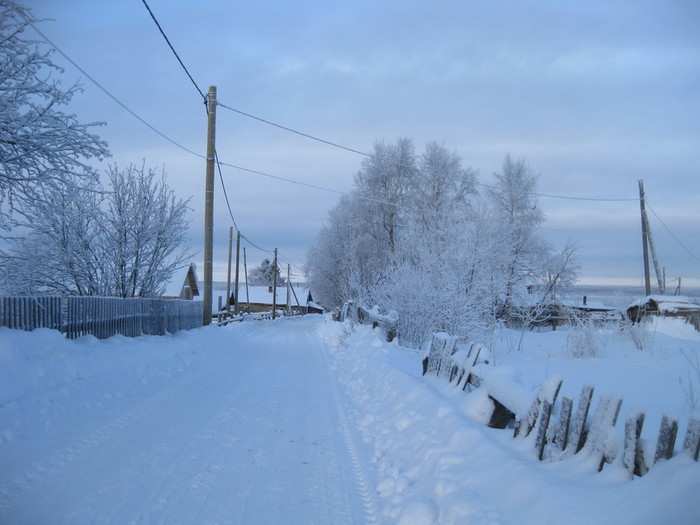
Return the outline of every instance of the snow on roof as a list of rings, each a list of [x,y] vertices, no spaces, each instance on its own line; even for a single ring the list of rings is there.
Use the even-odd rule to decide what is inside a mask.
[[[634,302],[628,308],[643,306],[652,302],[657,303],[659,311],[671,313],[681,310],[697,309],[700,308],[700,304],[697,302],[697,298],[693,298],[684,296],[651,295]]]
[[[239,305],[243,305],[249,302],[252,304],[261,304],[273,306],[273,295],[268,286],[255,286],[249,285],[247,293],[245,283],[239,283]],[[296,297],[291,293],[291,305],[296,306],[298,301],[299,305],[306,306],[309,291],[308,287],[292,284]],[[276,288],[276,304],[280,306],[285,305],[287,300],[287,285]],[[222,289],[215,286],[212,295],[212,301],[216,305],[219,296],[223,297],[225,302],[226,290],[225,285]],[[233,285],[231,291],[233,294]]]

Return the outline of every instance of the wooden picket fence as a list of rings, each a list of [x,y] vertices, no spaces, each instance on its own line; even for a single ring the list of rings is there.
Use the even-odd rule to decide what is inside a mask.
[[[44,296],[0,296],[0,326],[25,330],[32,330],[38,328],[47,328],[59,330],[69,338],[75,338],[90,334],[100,339],[119,334],[130,337],[142,335],[161,335],[202,326],[203,315],[201,302],[172,299],[96,297],[77,296],[73,297]]]
[[[645,475],[653,465],[681,453],[686,454],[697,462],[700,454],[700,418],[691,416],[681,450],[677,452],[675,446],[678,430],[678,419],[668,415],[663,415],[653,458],[646,456],[640,437],[644,421],[644,412],[631,410],[626,417],[622,451],[611,437],[620,413],[622,398],[615,396],[601,396],[591,420],[589,415],[594,389],[590,386],[583,387],[574,413],[574,399],[563,396],[560,404],[559,421],[555,424],[550,420],[562,383],[561,377],[552,377],[543,383],[534,399],[529,391],[517,383],[504,380],[484,358],[485,350],[478,344],[458,345],[455,338],[443,333],[433,335],[430,349],[423,361],[423,373],[443,378],[462,390],[467,390],[469,386],[485,388],[494,406],[489,423],[489,427],[506,429],[513,422],[514,438],[524,438],[534,435],[533,443],[538,459],[562,460],[579,453],[588,454],[597,464],[599,472],[606,463],[612,463],[622,452],[622,464],[631,477]]]

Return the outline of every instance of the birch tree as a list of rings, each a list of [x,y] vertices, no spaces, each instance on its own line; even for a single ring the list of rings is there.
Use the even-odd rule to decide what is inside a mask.
[[[183,245],[187,234],[188,214],[187,201],[177,198],[168,186],[164,173],[159,178],[155,170],[145,168],[145,164],[140,167],[132,165],[120,170],[116,165],[109,167],[107,189],[94,184],[75,192],[65,188],[60,191],[47,187],[42,189],[43,198],[27,207],[28,231],[23,237],[10,240],[10,248],[0,253],[0,260],[5,271],[5,289],[11,293],[47,293],[65,295],[114,295],[124,297],[149,297],[162,295],[164,288],[176,270],[187,265],[191,254]]]
[[[29,206],[48,195],[42,189],[48,187],[60,192],[69,187],[72,191],[98,181],[98,173],[89,163],[90,159],[101,160],[109,155],[107,144],[90,130],[98,124],[81,124],[77,117],[62,110],[81,89],[76,84],[64,89],[59,78],[63,71],[52,62],[52,50],[46,50],[41,42],[30,39],[27,35],[30,25],[36,21],[29,10],[19,6],[10,0],[0,0],[0,228],[9,229],[16,223],[15,213],[24,214]]]
[[[489,191],[497,223],[495,232],[502,248],[500,252],[500,261],[495,261],[501,268],[503,276],[503,309],[506,319],[511,317],[514,299],[518,286],[526,286],[536,281],[538,269],[542,261],[541,255],[545,249],[539,236],[539,227],[544,220],[543,212],[538,207],[535,191],[538,177],[527,164],[523,157],[514,162],[510,155],[506,155],[501,172],[495,173],[496,183]]]
[[[182,246],[187,234],[188,217],[188,200],[178,199],[167,185],[165,172],[158,177],[154,169],[146,169],[145,162],[139,167],[132,164],[120,170],[116,165],[110,166],[108,173],[111,189],[106,196],[106,211],[103,221],[103,242],[111,251],[109,262],[110,283],[114,288],[114,293],[122,297],[147,297],[160,295],[169,279],[176,270],[186,265],[190,256],[189,251]]]

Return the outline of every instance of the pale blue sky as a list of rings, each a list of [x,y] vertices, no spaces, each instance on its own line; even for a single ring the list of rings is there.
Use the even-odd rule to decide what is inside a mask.
[[[202,91],[216,84],[220,102],[258,116],[366,152],[374,141],[410,137],[420,152],[428,141],[441,141],[480,173],[480,182],[489,183],[506,153],[525,158],[539,175],[539,193],[580,198],[637,198],[637,179],[644,179],[649,204],[685,248],[679,244],[652,213],[651,223],[659,255],[669,277],[700,285],[700,55],[700,3],[693,1],[478,1],[246,2],[149,0],[149,5]],[[38,18],[54,19],[38,26],[53,42],[127,106],[169,137],[197,152],[205,154],[206,115],[198,93],[173,56],[140,0],[27,0]],[[578,242],[585,281],[640,284],[642,276],[639,202],[601,202],[540,197],[547,220],[543,235],[553,243]],[[306,139],[218,108],[217,147],[221,161],[342,192],[348,190],[363,157]],[[236,221],[245,235],[264,248],[278,247],[284,258],[300,265],[337,194],[286,183],[225,167],[223,172]],[[64,82],[82,81],[85,91],[70,108],[84,121],[106,121],[98,133],[110,143],[116,163],[125,164],[145,159],[150,166],[165,166],[171,184],[181,197],[193,196],[192,244],[199,249],[202,237],[204,161],[171,145],[133,118],[58,55],[56,61],[65,66]],[[215,278],[224,278],[230,220],[218,181],[216,187]],[[249,247],[249,260],[256,262],[267,255]]]

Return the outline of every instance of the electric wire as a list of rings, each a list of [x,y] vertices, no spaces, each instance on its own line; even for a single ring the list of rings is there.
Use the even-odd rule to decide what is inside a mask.
[[[225,200],[229,213],[231,219],[234,226],[237,231],[240,231],[234,217],[228,196],[225,183],[224,181],[218,156],[218,152],[215,148],[214,152],[215,154],[215,161],[217,166],[219,177],[223,192]]]
[[[693,253],[674,233],[664,222],[654,210],[645,198],[645,203],[647,208],[651,211],[661,224],[680,246],[697,262],[700,263],[700,258]]]
[[[25,19],[34,30],[38,34],[62,56],[104,93],[116,103],[140,122],[161,137],[180,149],[187,152],[196,157],[207,160],[207,157],[183,145],[166,135],[137,114],[108,90],[57,46],[51,39],[38,29],[31,19],[25,15]],[[340,195],[348,195],[345,192],[276,175],[220,161],[218,157],[218,152],[215,152],[215,158],[224,195],[229,213],[234,226],[239,230],[232,211],[221,169],[221,165],[249,173],[293,184]],[[378,158],[370,154],[281,125],[229,106],[217,101],[217,104],[223,108],[258,121],[318,142],[369,158]],[[199,94],[206,104],[207,99],[176,51],[146,1],[141,0],[176,58]],[[581,197],[540,193],[532,193],[537,197],[594,202],[627,202],[636,201],[636,198],[603,198]],[[676,236],[653,209],[650,205],[649,208],[662,225],[683,249],[695,260],[700,262],[699,258]],[[273,253],[273,251],[262,248],[246,236],[241,234],[242,238],[251,246],[265,253]],[[362,199],[400,207],[398,203],[358,196]],[[494,188],[490,185],[478,183],[478,185],[487,188]],[[299,267],[293,266],[300,271]]]
[[[28,23],[43,40],[52,47],[90,81],[116,103],[145,126],[158,135],[180,149],[200,159],[208,160],[206,156],[198,153],[174,140],[160,131],[132,110],[108,90],[64,52],[47,36],[40,30],[36,26],[29,18],[25,16]],[[233,223],[237,230],[239,230],[232,212],[220,166],[221,164],[255,174],[263,175],[285,181],[313,187],[313,185],[309,185],[288,179],[271,175],[237,166],[221,163],[218,159],[217,153],[215,159],[219,170],[219,174],[230,215]],[[267,253],[273,253],[273,250],[267,250],[259,246],[246,236],[241,234],[248,244],[261,251]]]
[[[161,26],[159,22],[152,11],[146,0],[142,0],[142,2],[148,11],[151,17],[155,23],[160,32],[181,66],[189,78],[192,83],[195,87],[206,104],[207,98],[199,87],[194,79],[183,62],[167,36]]]
[[[534,192],[532,195],[539,197],[551,198],[556,199],[572,200],[594,202],[625,202],[638,201],[638,198],[593,198],[581,197],[569,196],[546,194]]]
[[[27,19],[34,30],[50,45],[79,71],[117,104],[148,128],[172,144],[198,158],[207,160],[206,156],[196,152],[166,135],[136,113],[103,86],[65,53],[50,39],[33,24],[31,20]],[[245,172],[285,182],[339,195],[346,195],[349,193],[322,186],[303,182],[293,179],[216,160],[219,164]],[[588,198],[534,193],[535,196],[563,199],[606,202],[615,202],[634,201],[638,199],[618,199]],[[371,158],[377,158],[366,153],[307,135],[250,115],[251,117],[276,126],[327,144],[333,145],[352,152]],[[363,197],[364,199],[386,204],[396,205],[396,203]],[[495,188],[490,185],[481,183],[476,184],[486,188]],[[217,105],[228,108],[233,109],[223,105],[217,101]],[[235,110],[244,115],[248,116],[249,114]]]
[[[247,117],[278,128],[318,142],[363,156],[372,158],[372,155],[368,154],[368,153],[327,140],[302,132],[286,126],[281,125],[276,123],[226,105],[218,101],[218,106]]]
[[[122,102],[82,68],[65,53],[50,39],[42,32],[41,32],[28,17],[29,24],[42,38],[98,88],[116,103],[140,122],[157,134],[175,146],[197,157],[206,160],[206,156],[198,153],[190,149],[171,138],[160,131],[141,117]]]

